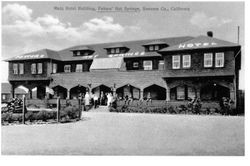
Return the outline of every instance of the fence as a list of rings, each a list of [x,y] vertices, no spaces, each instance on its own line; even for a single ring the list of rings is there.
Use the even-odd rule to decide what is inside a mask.
[[[67,106],[68,105],[73,105],[79,109],[79,113],[78,117],[79,119],[81,118],[82,102],[80,99],[73,100],[59,99],[61,98],[53,99],[47,99],[43,100],[31,99],[27,100],[25,96],[23,97],[22,116],[22,123],[25,124],[25,114],[29,112],[50,111],[48,112],[55,111],[56,111],[56,121],[59,122],[60,122],[60,118],[61,110]]]
[[[168,101],[168,102],[164,100],[159,100],[147,101],[149,102],[145,101],[133,100],[135,101],[124,102],[126,101],[118,101],[117,104],[118,106],[127,105],[131,106],[132,107],[142,106],[153,107],[168,107],[166,106],[179,107],[181,105],[187,105],[188,103],[188,101]],[[203,109],[207,108],[211,108],[218,109],[220,108],[219,102],[213,101],[202,101],[202,107]]]

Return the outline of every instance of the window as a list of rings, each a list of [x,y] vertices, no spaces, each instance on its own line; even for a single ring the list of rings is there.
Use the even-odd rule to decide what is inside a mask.
[[[133,62],[133,68],[139,68],[139,62]]]
[[[143,64],[144,70],[152,70],[152,61],[143,61]]]
[[[58,64],[54,63],[52,65],[52,73],[57,73],[57,65]]]
[[[2,96],[3,101],[4,100],[6,100],[6,95],[4,93]]]
[[[159,46],[157,45],[155,45],[155,50],[159,50]]]
[[[185,86],[178,86],[176,90],[177,92],[177,100],[184,100],[185,98]]]
[[[216,59],[215,63],[215,67],[224,67],[224,53],[216,53],[215,58]]]
[[[159,63],[159,67],[158,65],[159,70],[164,70],[164,60],[160,60]]]
[[[38,63],[37,68],[38,66],[38,74],[42,74],[43,72],[43,64],[42,63]]]
[[[191,55],[183,55],[182,59],[183,57],[183,68],[190,68],[191,66]]]
[[[172,68],[175,69],[179,69],[180,67],[180,55],[175,55],[173,56],[172,57]]]
[[[76,54],[78,55],[76,56],[81,56],[81,52],[79,51],[78,50]]]
[[[154,50],[154,46],[150,45],[152,46],[149,46],[149,51],[153,51]]]
[[[111,50],[111,54],[114,54],[115,53],[115,49],[113,47]]]
[[[213,54],[211,53],[205,53],[204,56],[204,67],[212,67],[213,65]]]
[[[13,72],[14,74],[18,74],[18,64],[13,64]]]
[[[24,74],[24,64],[23,63],[19,63],[19,74]]]
[[[31,74],[36,74],[36,63],[32,63],[31,66]]]
[[[76,72],[82,72],[83,70],[83,65],[81,64],[77,64],[76,67]]]
[[[64,72],[67,73],[71,72],[71,65],[65,65],[64,68]]]
[[[115,50],[115,53],[119,53],[120,51],[119,47],[118,49],[117,47]]]

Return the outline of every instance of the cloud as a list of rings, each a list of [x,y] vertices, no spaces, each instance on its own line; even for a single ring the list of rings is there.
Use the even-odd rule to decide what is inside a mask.
[[[197,26],[202,29],[205,28],[219,27],[226,24],[231,23],[232,21],[231,19],[221,18],[214,16],[208,16],[203,12],[197,12],[195,13],[194,13],[190,20],[190,23],[193,25]]]
[[[4,6],[2,11],[4,15],[3,19],[4,23],[6,23],[10,21],[21,20],[26,21],[31,20],[31,18],[32,10],[28,8],[24,5],[20,5],[16,3],[12,4],[8,4],[5,6]]]
[[[124,36],[130,33],[135,33],[141,29],[139,27],[131,26],[124,26],[116,22],[113,17],[105,16],[98,18],[93,18],[89,20],[83,22],[78,25],[80,26],[72,26],[70,22],[63,22],[58,18],[50,14],[45,14],[41,16],[34,18],[32,16],[32,10],[25,5],[21,5],[14,3],[16,4],[9,4],[3,7],[3,12],[2,16],[7,21],[4,21],[2,26],[3,42],[3,52],[4,56],[11,55],[21,54],[26,52],[44,48],[56,49],[60,49],[74,45],[79,45],[85,43],[99,42],[100,41],[104,42],[110,40],[114,41],[119,39]]]

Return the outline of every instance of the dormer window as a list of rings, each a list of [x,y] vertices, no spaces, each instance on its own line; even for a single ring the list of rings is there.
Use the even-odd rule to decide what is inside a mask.
[[[115,45],[103,48],[107,50],[107,54],[119,54],[128,52],[129,48],[128,48],[125,46],[121,44],[115,44]]]
[[[73,52],[73,56],[87,56],[93,54],[95,52],[92,48],[88,47],[87,47],[83,46],[85,47],[80,47],[72,49],[71,51]]]
[[[157,51],[168,46],[169,45],[162,41],[153,41],[148,43],[147,43],[143,45],[145,48],[145,50],[146,52]]]
[[[115,51],[115,53],[120,53],[120,49],[118,48],[116,48]]]

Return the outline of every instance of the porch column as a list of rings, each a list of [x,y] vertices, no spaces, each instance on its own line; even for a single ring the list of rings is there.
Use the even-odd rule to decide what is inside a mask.
[[[70,91],[71,90],[67,89],[67,95],[66,99],[70,99]]]
[[[200,97],[200,92],[201,88],[199,87],[197,87],[196,90],[196,97],[200,99],[201,95]]]
[[[29,99],[32,99],[32,89],[29,88],[28,91],[29,95]]]
[[[11,98],[14,98],[15,96],[15,87],[12,83],[11,85],[11,91],[10,89]]]
[[[235,91],[233,87],[230,87],[230,99],[233,99],[231,100],[236,101],[236,95]]]
[[[170,89],[167,85],[166,88],[166,101],[170,101]]]
[[[140,89],[140,100],[143,100],[143,89]]]

